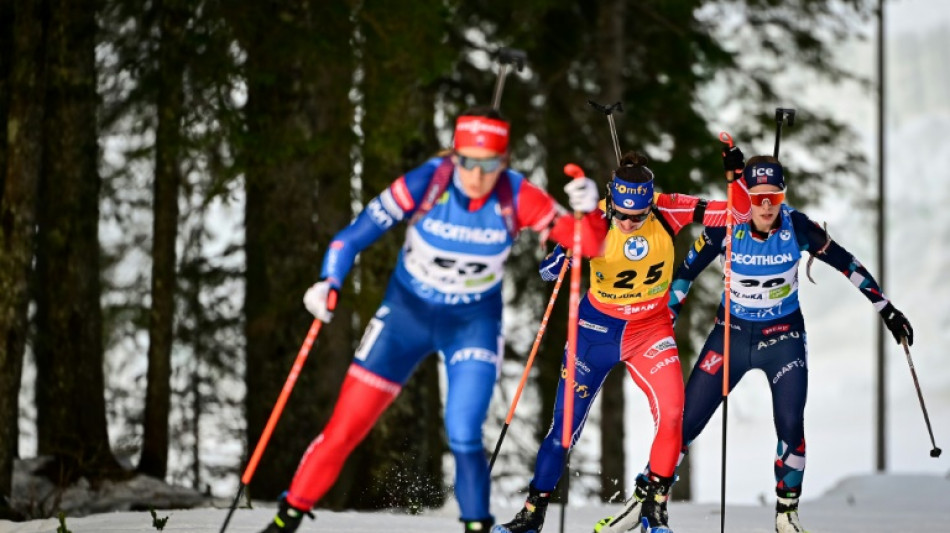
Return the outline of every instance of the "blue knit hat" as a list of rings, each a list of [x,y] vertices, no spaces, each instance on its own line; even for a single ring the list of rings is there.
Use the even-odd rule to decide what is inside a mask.
[[[783,190],[786,188],[783,172],[783,168],[780,164],[765,162],[760,162],[745,167],[743,174],[747,187],[751,188],[757,185],[769,184],[774,185]]]

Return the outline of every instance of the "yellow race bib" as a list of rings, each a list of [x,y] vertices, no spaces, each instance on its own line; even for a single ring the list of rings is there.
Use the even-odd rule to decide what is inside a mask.
[[[612,306],[629,306],[657,298],[668,290],[674,268],[674,249],[672,237],[657,218],[658,214],[654,206],[654,211],[639,229],[627,234],[622,233],[612,222],[606,238],[603,255],[590,260],[590,293],[598,302]]]

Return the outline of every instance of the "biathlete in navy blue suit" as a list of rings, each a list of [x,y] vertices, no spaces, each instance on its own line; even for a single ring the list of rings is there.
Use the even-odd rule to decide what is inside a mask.
[[[545,192],[508,167],[509,124],[490,108],[466,112],[456,121],[453,153],[432,159],[399,177],[334,238],[325,253],[320,281],[308,290],[303,300],[308,310],[324,323],[332,319],[332,301],[358,254],[399,222],[407,222],[406,238],[382,303],[369,323],[349,369],[330,420],[305,453],[292,482],[267,533],[295,531],[303,517],[333,485],[348,455],[361,442],[425,356],[438,351],[446,365],[447,381],[445,428],[456,465],[455,492],[466,531],[488,530],[494,521],[489,509],[490,482],[488,464],[481,433],[503,354],[501,277],[512,243],[519,230],[526,227],[565,245],[572,243],[575,219]],[[585,257],[597,251],[608,229],[597,207],[599,197],[596,184],[586,177],[570,181],[565,188],[573,211],[589,213],[581,220]]]
[[[798,269],[803,251],[843,273],[874,306],[897,341],[904,337],[913,344],[913,330],[904,315],[896,309],[864,266],[803,213],[785,204],[785,184],[783,167],[773,156],[758,156],[750,159],[742,171],[752,199],[752,216],[750,222],[734,226],[731,263],[731,327],[729,375],[730,391],[749,370],[759,369],[767,376],[771,392],[774,423],[778,441],[774,465],[777,498],[776,511],[776,532],[781,533],[803,532],[797,512],[805,467],[804,412],[807,394],[808,374],[806,332],[798,298],[799,280]],[[683,424],[683,452],[702,431],[722,401],[725,294],[723,294],[715,324],[702,349],[686,385]],[[671,289],[670,310],[677,315],[693,281],[706,266],[725,253],[726,228],[706,227],[676,274]]]

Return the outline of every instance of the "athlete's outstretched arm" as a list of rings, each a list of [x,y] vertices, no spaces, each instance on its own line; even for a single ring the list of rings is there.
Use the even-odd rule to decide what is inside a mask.
[[[320,277],[327,280],[333,288],[339,290],[357,255],[398,223],[409,219],[417,208],[441,160],[435,158],[401,176],[390,184],[384,191],[370,201],[351,223],[336,234],[329,245],[324,256]]]
[[[732,196],[733,204],[732,212],[734,224],[739,224],[747,222],[751,217],[751,200],[747,186],[743,179],[736,179],[728,184]],[[711,200],[707,203],[705,215],[702,220],[702,224],[706,226],[725,226],[726,222],[726,214],[728,202],[725,200]]]
[[[881,311],[888,301],[875,279],[859,260],[835,241],[815,222],[799,211],[793,210],[790,215],[800,243],[804,244],[804,250],[823,262],[831,266],[846,276],[874,306],[877,311]]]
[[[875,279],[857,258],[836,242],[815,222],[799,211],[791,210],[791,218],[799,243],[813,256],[844,274],[874,306],[882,316],[888,328],[900,343],[900,336],[906,336],[909,343],[913,344],[913,331],[909,323],[902,313],[896,309],[885,295]]]
[[[572,248],[573,242],[574,216],[556,203],[549,194],[526,180],[521,183],[517,209],[519,226],[529,228],[545,236],[550,240],[566,248]],[[582,228],[582,255],[586,257],[599,255],[608,228],[604,213],[599,208],[586,213],[580,221]]]
[[[686,224],[695,223],[700,223],[708,227],[716,227],[725,226],[728,202],[723,200],[707,200],[691,195],[675,193],[673,194],[661,194],[657,197],[656,206],[676,235]],[[749,220],[751,211],[751,202],[748,190],[743,180],[737,179],[728,184],[733,196],[733,223],[738,224],[743,223]]]

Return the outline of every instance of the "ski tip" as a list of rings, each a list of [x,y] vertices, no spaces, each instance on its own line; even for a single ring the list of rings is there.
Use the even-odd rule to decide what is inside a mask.
[[[594,529],[594,533],[601,533],[601,530],[610,523],[613,519],[612,515],[611,517],[607,517],[602,519],[595,524]]]

